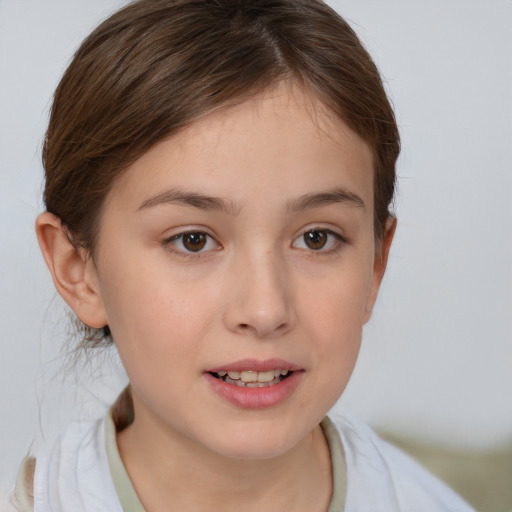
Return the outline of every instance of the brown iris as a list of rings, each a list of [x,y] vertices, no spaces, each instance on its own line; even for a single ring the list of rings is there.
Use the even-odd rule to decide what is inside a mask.
[[[182,241],[183,245],[186,249],[190,251],[195,252],[202,250],[205,246],[207,241],[207,237],[204,233],[198,232],[191,232],[182,235]]]
[[[326,244],[328,235],[327,231],[323,230],[312,230],[307,232],[303,236],[304,240],[307,247],[313,250],[318,250],[323,248]]]

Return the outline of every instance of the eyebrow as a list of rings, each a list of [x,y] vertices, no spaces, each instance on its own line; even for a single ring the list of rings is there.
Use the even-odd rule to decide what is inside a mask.
[[[194,192],[190,192],[178,189],[170,189],[159,193],[143,201],[136,211],[138,211],[165,204],[180,204],[186,206],[190,206],[208,211],[218,211],[234,215],[238,214],[239,208],[234,201],[229,200],[225,200],[221,198],[209,196]]]
[[[189,206],[208,211],[217,211],[235,216],[241,209],[234,201],[205,195],[200,193],[186,191],[179,189],[169,189],[154,195],[143,201],[136,211],[139,211],[165,204],[180,204],[185,206]],[[352,206],[365,209],[364,201],[357,195],[343,188],[337,188],[330,191],[316,193],[306,194],[287,202],[286,207],[286,212],[302,211],[311,208],[317,208],[331,204],[342,203]]]
[[[341,203],[360,208],[365,209],[365,203],[358,195],[344,188],[337,188],[330,191],[308,194],[303,195],[296,199],[289,201],[286,207],[287,211],[300,211],[312,208],[316,208],[336,203]]]

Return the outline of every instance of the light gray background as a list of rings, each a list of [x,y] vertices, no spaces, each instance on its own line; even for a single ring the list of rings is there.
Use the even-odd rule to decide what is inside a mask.
[[[398,169],[400,180],[396,207],[399,226],[383,288],[372,322],[366,329],[362,352],[353,378],[342,401],[375,426],[449,445],[484,449],[512,440],[512,70],[512,1],[506,0],[340,0],[330,2],[349,20],[379,64],[391,92],[403,138],[403,150]],[[124,2],[117,0],[0,0],[0,322],[2,337],[0,348],[0,485],[6,486],[33,438],[50,437],[64,418],[95,414],[117,394],[125,379],[115,367],[115,355],[96,354],[76,368],[60,349],[68,336],[61,300],[56,298],[37,246],[33,230],[34,219],[41,210],[40,192],[42,180],[40,149],[53,91],[75,48],[98,21]]]

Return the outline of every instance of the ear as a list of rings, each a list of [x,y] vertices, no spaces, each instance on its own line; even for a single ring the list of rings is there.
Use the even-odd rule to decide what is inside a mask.
[[[380,286],[386,269],[390,247],[393,240],[396,229],[397,221],[395,217],[390,216],[386,223],[386,227],[383,239],[378,244],[375,256],[372,279],[370,291],[366,304],[363,320],[364,324],[368,322],[371,316],[373,308],[375,304]]]
[[[36,219],[36,233],[43,256],[52,276],[54,284],[58,292],[83,323],[92,328],[101,328],[108,324],[101,296],[98,278],[93,259],[89,257],[84,250],[78,249],[71,243],[65,230],[59,218],[48,212],[44,212]]]

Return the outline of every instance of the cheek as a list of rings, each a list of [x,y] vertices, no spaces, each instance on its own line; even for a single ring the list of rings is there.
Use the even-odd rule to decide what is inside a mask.
[[[131,384],[140,396],[148,403],[168,403],[172,394],[187,388],[192,381],[191,376],[195,375],[200,376],[203,370],[199,364],[205,328],[205,314],[201,307],[190,298],[165,292],[149,296],[141,292],[137,301],[125,301],[115,306],[112,329],[113,337],[122,362]]]
[[[137,269],[130,273],[126,265],[119,265],[106,274],[102,289],[106,313],[113,337],[128,372],[138,366],[161,368],[169,368],[169,365],[176,366],[198,345],[208,329],[218,303],[215,290],[183,283],[169,272],[160,272],[156,266],[150,266],[146,269]],[[125,279],[125,275],[131,275],[131,279]]]
[[[360,347],[366,306],[371,284],[371,271],[364,267],[345,273],[339,272],[336,278],[332,278],[324,283],[324,286],[318,286],[304,294],[301,306],[302,315],[307,327],[307,336],[315,342],[313,365],[320,370],[321,378],[330,383],[333,397],[342,392],[350,377],[356,362]]]
[[[370,265],[358,267],[345,270],[335,271],[326,276],[316,283],[310,283],[304,290],[301,301],[301,308],[304,312],[304,316],[308,318],[312,327],[318,330],[322,337],[329,339],[344,337],[350,338],[353,333],[360,331],[364,322],[364,315],[371,288],[372,276]]]
[[[362,307],[362,301],[353,302],[353,296],[350,301],[342,300],[347,297],[340,297],[338,301],[323,302],[319,301],[311,311],[312,319],[310,326],[313,338],[317,340],[315,350],[316,362],[326,377],[334,382],[339,381],[342,385],[346,384],[355,364],[359,352],[362,334],[362,328],[363,324],[361,311]]]

